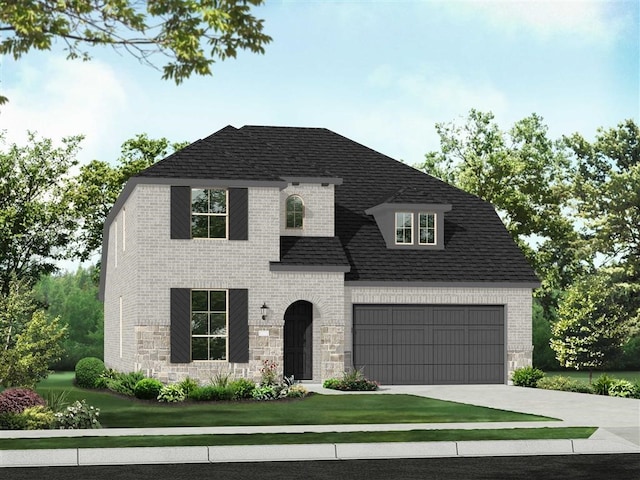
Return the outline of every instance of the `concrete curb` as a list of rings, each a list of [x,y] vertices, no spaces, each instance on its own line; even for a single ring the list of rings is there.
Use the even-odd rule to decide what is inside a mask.
[[[336,460],[409,458],[557,455],[630,453],[640,454],[640,447],[610,440],[587,440],[530,440],[441,442],[325,444],[290,445],[270,445],[191,447],[153,447],[74,449],[0,450],[0,467],[88,466],[96,465],[157,464],[286,461]]]

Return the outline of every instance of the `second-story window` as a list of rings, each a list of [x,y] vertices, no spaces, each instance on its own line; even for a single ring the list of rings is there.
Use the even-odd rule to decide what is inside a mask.
[[[286,228],[299,229],[303,229],[304,205],[301,197],[297,195],[292,195],[287,198],[286,203]]]
[[[396,244],[401,245],[409,245],[413,244],[413,214],[405,212],[398,212],[395,214],[396,238]]]
[[[203,189],[193,188],[191,191],[191,208],[192,212],[191,225],[191,230],[192,238],[227,238],[227,191],[224,189]]]
[[[435,213],[419,213],[419,245],[436,245],[436,236],[435,217]]]

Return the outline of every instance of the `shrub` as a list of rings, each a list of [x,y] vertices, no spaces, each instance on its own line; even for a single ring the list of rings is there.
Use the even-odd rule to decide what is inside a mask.
[[[348,391],[376,391],[379,387],[379,383],[367,379],[361,369],[359,369],[344,373],[342,379],[328,379],[323,382],[323,387],[337,390]]]
[[[305,387],[300,384],[296,384],[291,386],[286,390],[286,397],[289,398],[302,398],[308,395],[308,391]]]
[[[639,392],[636,391],[636,386],[632,383],[626,380],[618,379],[614,379],[611,383],[609,387],[608,394],[613,397],[635,397],[639,396]]]
[[[184,394],[188,396],[191,391],[199,386],[198,382],[196,380],[189,378],[191,377],[186,377],[185,379],[178,383],[179,388],[180,387]]]
[[[108,381],[111,379],[115,379],[119,376],[118,372],[112,369],[106,369],[99,377],[96,381],[95,388],[104,389],[108,389]]]
[[[44,406],[47,404],[42,397],[32,390],[25,388],[11,388],[0,393],[0,413],[11,413],[20,414],[27,408],[37,406]]]
[[[564,376],[552,376],[550,377],[544,377],[539,380],[537,384],[537,388],[564,391],[584,393],[592,393],[592,387],[584,382],[580,382]]]
[[[248,379],[244,378],[239,378],[232,381],[229,385],[234,399],[243,399],[252,398],[252,393],[256,386],[254,382]]]
[[[25,428],[28,430],[34,430],[49,429],[53,426],[55,421],[54,412],[48,408],[43,406],[34,406],[26,409],[20,414],[25,420]]]
[[[48,390],[46,393],[45,398],[48,408],[54,412],[58,412],[64,409],[68,404],[67,398],[68,400],[69,391],[66,390],[62,391]]]
[[[252,397],[256,400],[262,401],[271,400],[278,398],[279,390],[276,385],[260,385],[256,386],[252,392]]]
[[[55,414],[55,427],[61,429],[91,429],[102,428],[98,420],[99,413],[99,409],[86,404],[85,400],[75,402],[63,411]]]
[[[515,370],[512,375],[512,381],[515,386],[528,387],[535,388],[539,380],[545,376],[544,372],[538,369],[533,367],[528,366],[521,368]]]
[[[205,385],[207,386],[198,387],[191,391],[189,395],[189,398],[196,401],[214,401],[229,400],[233,399],[233,391],[228,387],[224,387],[217,385]]]
[[[230,375],[228,374],[221,374],[219,373],[214,376],[211,380],[211,385],[217,386],[225,388],[229,385],[230,381]]]
[[[187,396],[184,390],[181,386],[181,384],[172,384],[163,386],[158,395],[157,400],[161,402],[173,403],[176,402],[181,402],[185,400]]]
[[[593,393],[600,395],[609,395],[609,389],[612,383],[615,379],[611,377],[606,374],[602,374],[594,381],[592,385]]]
[[[136,398],[146,400],[157,399],[160,392],[164,385],[158,380],[153,378],[144,378],[135,384],[134,390],[134,394]]]
[[[27,418],[21,414],[9,412],[0,413],[0,430],[25,430],[27,427]]]
[[[96,388],[96,382],[100,376],[106,369],[103,361],[95,357],[85,357],[76,364],[75,371],[75,377],[76,385],[82,388]]]
[[[112,391],[128,396],[135,396],[135,385],[141,380],[145,378],[144,373],[137,371],[139,372],[120,373],[116,374],[115,378],[107,380],[107,388]]]

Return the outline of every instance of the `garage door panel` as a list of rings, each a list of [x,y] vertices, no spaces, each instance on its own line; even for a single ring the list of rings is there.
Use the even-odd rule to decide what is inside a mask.
[[[391,345],[393,340],[391,328],[385,327],[368,326],[365,328],[358,329],[354,339],[356,345],[368,345],[372,346],[379,345]]]
[[[399,307],[392,310],[392,325],[425,325],[431,323],[429,312],[424,308]]]
[[[357,368],[364,365],[367,376],[384,384],[453,384],[476,383],[504,383],[504,337],[504,308],[499,306],[403,305],[354,305],[354,363]]]
[[[468,363],[472,365],[502,364],[504,357],[502,350],[497,349],[492,346],[470,345],[468,351]]]
[[[415,385],[432,383],[432,365],[426,365],[400,364],[395,364],[393,367],[393,379],[395,384],[404,384],[408,385],[413,384]]]
[[[468,343],[471,345],[503,345],[504,341],[504,332],[502,328],[498,327],[493,328],[479,327],[470,327],[468,330]]]

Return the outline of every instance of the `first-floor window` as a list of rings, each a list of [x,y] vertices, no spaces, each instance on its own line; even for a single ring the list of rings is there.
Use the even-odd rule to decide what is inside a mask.
[[[419,243],[422,245],[433,245],[436,243],[435,222],[435,213],[419,213]]]
[[[223,361],[227,360],[228,328],[227,324],[228,316],[228,296],[226,290],[191,290],[191,347],[192,360],[218,360]]]
[[[396,244],[413,244],[413,214],[404,212],[396,212]]]

